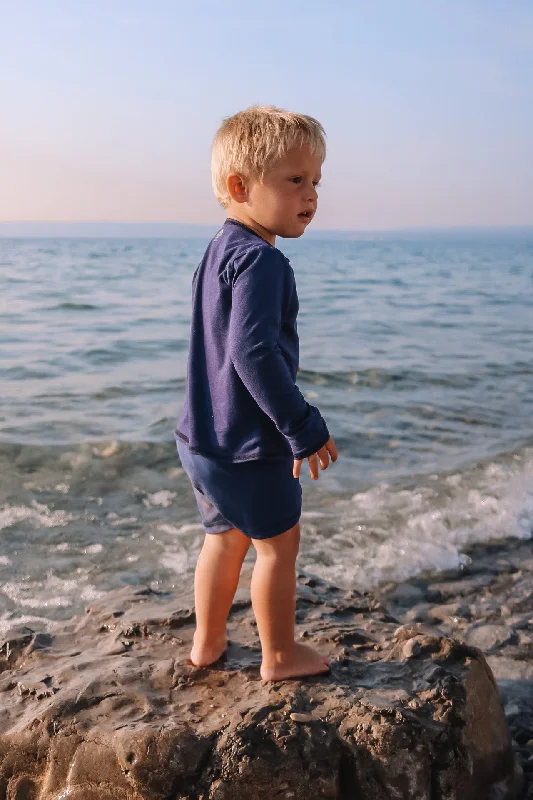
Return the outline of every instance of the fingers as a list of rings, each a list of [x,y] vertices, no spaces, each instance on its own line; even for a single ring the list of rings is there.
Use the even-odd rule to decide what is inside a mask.
[[[336,461],[338,457],[338,453],[336,445],[331,437],[322,448],[318,451],[318,455],[322,469],[328,468],[330,457],[332,462]]]
[[[308,457],[309,468],[309,472],[312,480],[317,480],[319,475],[318,466],[318,454],[316,453]]]
[[[325,445],[325,447],[329,453],[332,461],[335,462],[338,457],[338,452],[334,441],[331,437]]]
[[[329,464],[329,456],[328,451],[325,446],[319,450],[317,454],[321,469],[323,470],[327,468]]]
[[[308,457],[309,471],[312,480],[317,480],[319,476],[319,463],[321,470],[325,470],[329,466],[330,458],[334,463],[338,457],[338,452],[334,441],[330,438],[322,448],[316,453]],[[298,459],[294,459],[293,468],[293,477],[299,479],[303,460]]]

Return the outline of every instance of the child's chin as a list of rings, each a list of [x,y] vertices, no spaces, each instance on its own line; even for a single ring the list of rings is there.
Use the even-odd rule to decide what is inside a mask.
[[[299,238],[305,233],[305,229],[298,232],[285,232],[277,234],[280,238]]]
[[[307,228],[307,223],[305,226],[301,225],[295,226],[290,230],[285,230],[277,234],[282,238],[300,238],[305,232]]]

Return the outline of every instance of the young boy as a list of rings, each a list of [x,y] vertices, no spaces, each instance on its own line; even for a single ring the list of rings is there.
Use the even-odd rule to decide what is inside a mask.
[[[330,661],[311,647],[295,642],[295,563],[299,548],[301,503],[300,471],[303,459],[308,458],[311,478],[318,479],[318,462],[323,470],[338,457],[336,447],[318,410],[306,402],[295,383],[299,349],[296,322],[298,306],[294,274],[288,260],[275,246],[276,237],[300,238],[316,212],[318,184],[325,155],[325,133],[314,118],[269,107],[252,107],[225,120],[215,136],[212,153],[212,173],[215,196],[227,211],[227,220],[209,245],[193,279],[193,307],[185,405],[175,434],[181,462],[191,480],[206,533],[195,574],[196,629],[190,658],[194,665],[205,666],[217,660],[227,647],[226,624],[244,558],[252,541],[257,555],[251,583],[251,598],[262,648],[261,677],[267,681],[327,672]]]

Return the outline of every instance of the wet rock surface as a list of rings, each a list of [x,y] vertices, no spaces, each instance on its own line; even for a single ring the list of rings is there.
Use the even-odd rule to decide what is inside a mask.
[[[447,594],[447,579],[420,581],[379,590],[383,598],[395,591],[395,618],[377,597],[341,590],[303,573],[298,578],[297,635],[333,658],[330,675],[266,684],[259,677],[260,649],[245,574],[229,619],[230,645],[226,656],[210,668],[196,669],[187,662],[195,622],[191,592],[170,596],[132,587],[112,593],[88,608],[85,616],[36,634],[26,627],[10,631],[0,650],[0,797],[9,800],[234,800],[336,798],[343,800],[492,800],[516,797],[521,785],[513,753],[518,753],[525,772],[533,771],[524,755],[533,743],[528,660],[517,655],[530,652],[529,602],[526,598],[524,569],[505,559],[501,572],[490,572],[505,593],[507,613],[492,606],[492,583],[475,582],[470,591]],[[488,645],[489,662],[501,677],[507,715],[515,735],[514,748],[493,674],[481,652],[467,642],[471,637]],[[511,637],[504,634],[511,618],[517,621]],[[405,619],[415,606],[422,621]],[[462,636],[463,642],[447,637],[445,633]],[[435,618],[428,612],[439,604]],[[452,576],[457,583],[470,577]]]
[[[459,570],[448,574],[420,576],[402,585],[402,593],[398,595],[398,587],[394,584],[381,586],[376,595],[402,623],[436,624],[444,634],[482,649],[498,684],[504,703],[505,714],[511,731],[517,762],[524,774],[523,786],[519,797],[533,800],[533,542],[529,540],[505,540],[486,545],[478,545],[467,550],[467,563]],[[410,602],[409,597],[417,598],[415,602]]]

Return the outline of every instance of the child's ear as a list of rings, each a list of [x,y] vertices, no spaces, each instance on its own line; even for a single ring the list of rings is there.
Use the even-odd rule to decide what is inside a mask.
[[[227,190],[232,200],[239,203],[244,203],[248,198],[248,189],[242,176],[238,174],[230,174],[227,179]]]

